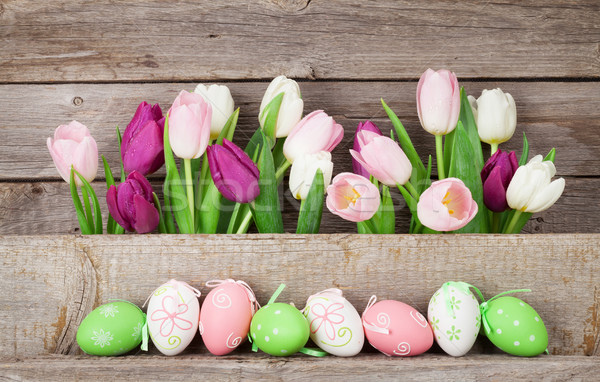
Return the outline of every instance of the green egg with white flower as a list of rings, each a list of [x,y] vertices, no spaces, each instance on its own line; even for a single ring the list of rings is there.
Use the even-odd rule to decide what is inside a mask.
[[[264,306],[256,312],[252,319],[250,327],[250,334],[252,342],[262,351],[274,356],[289,356],[297,352],[303,348],[309,339],[309,325],[303,314],[296,308],[291,305],[283,303],[272,303]]]
[[[129,302],[123,301],[116,301],[100,306],[87,315],[78,328],[76,338],[78,344],[83,351],[88,354],[102,356],[115,356],[124,354],[139,346],[142,341],[143,335],[143,329],[146,322],[146,316],[139,307]]]
[[[546,351],[548,344],[548,334],[545,326],[540,316],[530,305],[519,299],[511,296],[503,296],[487,302],[487,306],[483,305],[482,322],[482,326],[486,335],[494,345],[509,354],[520,356],[536,356]]]

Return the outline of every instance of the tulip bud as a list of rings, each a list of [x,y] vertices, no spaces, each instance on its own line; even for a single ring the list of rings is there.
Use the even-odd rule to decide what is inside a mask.
[[[325,189],[330,184],[332,176],[333,167],[333,163],[331,159],[331,153],[326,151],[322,151],[315,154],[307,154],[300,157],[294,162],[291,168],[289,180],[289,187],[292,194],[295,199],[303,200],[307,198],[311,186],[316,173],[318,169],[321,169],[323,176]]]
[[[287,160],[292,164],[296,158],[306,154],[313,154],[322,151],[326,151],[331,152],[337,145],[342,140],[344,131],[342,126],[338,124],[329,116],[321,110],[317,110],[304,117],[292,130],[286,140],[283,147],[283,152]]]
[[[160,168],[164,163],[164,147],[163,140],[164,124],[165,118],[164,118],[159,104],[151,105],[144,101],[138,107],[131,121],[127,126],[123,135],[121,146],[121,155],[125,172],[129,173],[133,171],[137,171],[144,176],[151,174]]]
[[[204,154],[209,141],[212,116],[212,107],[205,101],[201,95],[185,91],[181,91],[175,100],[169,112],[169,138],[171,147],[175,155],[183,159],[193,159],[198,158]]]
[[[508,207],[506,199],[506,191],[514,174],[518,167],[518,162],[514,150],[509,153],[498,150],[487,161],[481,172],[481,177],[483,185],[483,201],[487,208],[494,212],[504,212]]]
[[[199,84],[195,89],[194,93],[201,95],[205,101],[211,104],[212,110],[212,114],[210,134],[210,139],[217,139],[228,120],[233,113],[234,109],[234,102],[229,89],[227,86],[214,84],[207,86],[203,84]]]
[[[275,130],[275,134],[277,138],[286,137],[301,119],[304,106],[299,87],[296,81],[289,79],[282,75],[275,78],[269,85],[263,97],[260,107],[259,120],[261,127],[264,127],[267,115],[264,111],[267,106],[277,95],[283,92],[284,94],[280,107]]]
[[[557,173],[554,164],[550,161],[543,161],[541,155],[538,155],[533,158],[525,165],[518,168],[513,177],[508,187],[506,194],[507,203],[512,208],[519,211],[532,213],[544,211],[553,205],[561,195],[564,190],[565,185],[565,181],[562,177],[551,182],[551,178]]]
[[[112,185],[107,192],[106,198],[109,211],[114,220],[125,229],[129,231],[136,231],[139,233],[147,233],[152,231],[159,225],[159,215],[157,210],[153,203],[152,187],[146,178],[136,171],[132,171],[128,176],[125,182],[116,186]]]
[[[47,138],[47,146],[56,167],[62,178],[69,184],[70,181],[71,166],[78,172],[89,182],[93,181],[97,173],[98,165],[98,151],[96,142],[87,127],[77,121],[73,121],[66,125],[60,125],[55,129],[54,138]],[[75,181],[77,186],[82,186],[81,180],[75,175]]]
[[[481,95],[476,101],[473,96],[469,96],[469,101],[471,105],[481,141],[491,144],[500,144],[510,139],[514,133],[516,126],[516,106],[513,97],[508,93],[503,93],[501,89],[497,88],[492,90],[483,90]]]
[[[433,71],[432,69],[427,69],[420,78],[417,89],[416,99],[418,114],[422,127],[428,132],[434,135],[444,135],[449,133],[455,129],[458,121],[460,109],[460,90],[456,76],[453,72],[446,70]]]
[[[398,144],[390,138],[379,135],[370,131],[362,131],[356,136],[360,147],[360,152],[351,149],[350,152],[354,159],[360,163],[367,171],[383,184],[390,186],[403,185],[407,183],[411,176],[412,170],[412,166],[408,158]]]
[[[247,154],[237,146],[225,138],[222,145],[213,145],[208,148],[207,155],[211,175],[216,187],[224,197],[231,201],[242,203],[248,203],[252,201],[259,195],[260,191],[258,182],[260,173],[257,167]]]
[[[356,174],[346,172],[338,174],[333,180],[332,184],[327,187],[327,193],[326,204],[330,212],[343,218],[343,219],[355,222],[359,222],[371,219],[378,209],[380,204],[380,198],[379,189],[364,177]]]
[[[353,150],[359,153],[361,152],[360,145],[358,139],[358,134],[362,131],[370,131],[378,135],[382,135],[382,134],[378,127],[372,122],[367,120],[367,121],[359,123],[355,134],[353,145]],[[368,179],[370,178],[370,174],[357,160],[353,158],[352,162],[353,166],[353,172],[359,175],[361,175]]]
[[[478,210],[478,205],[473,199],[470,191],[460,179],[454,178],[448,178],[431,183],[433,184],[421,194],[417,207],[418,218],[423,225],[431,229],[439,231],[453,231],[461,228],[468,224],[476,215]]]

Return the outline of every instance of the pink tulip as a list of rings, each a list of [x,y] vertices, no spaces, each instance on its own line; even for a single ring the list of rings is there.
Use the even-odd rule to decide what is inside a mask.
[[[317,110],[304,117],[292,130],[285,141],[283,149],[284,154],[287,160],[291,163],[298,157],[308,154],[314,154],[323,151],[331,152],[339,143],[342,140],[344,131],[342,126],[338,124],[329,116],[321,110]]]
[[[474,218],[478,210],[478,205],[473,199],[470,191],[459,178],[447,178],[442,180],[434,182],[428,189],[423,192],[417,205],[418,218],[423,225],[434,230],[441,231],[452,231],[462,228]]]
[[[431,69],[427,69],[420,78],[417,89],[416,98],[418,114],[421,124],[426,131],[434,135],[444,135],[452,131],[456,126],[458,121],[460,109],[460,90],[456,75],[452,72],[445,70],[434,71]]]
[[[353,150],[354,150],[360,153],[361,149],[358,137],[359,133],[364,130],[373,132],[379,135],[383,135],[379,129],[375,124],[368,120],[364,122],[359,122],[358,126],[356,130],[353,145]],[[361,175],[367,178],[371,177],[370,176],[369,172],[358,162],[353,158],[353,172],[357,174]]]
[[[75,120],[66,125],[61,125],[56,128],[53,139],[49,137],[47,140],[47,146],[56,167],[59,173],[68,184],[70,180],[71,165],[77,171],[89,182],[93,181],[97,173],[98,165],[98,152],[97,145],[88,128]],[[81,180],[75,175],[75,181],[77,186],[82,186]]]
[[[204,99],[200,94],[192,93],[182,90],[175,100],[169,112],[169,138],[171,147],[175,155],[183,159],[192,159],[198,158],[204,154],[209,143],[212,114],[212,108]]]
[[[410,178],[412,171],[412,166],[409,160],[403,151],[397,143],[391,139],[373,132],[364,130],[357,134],[357,138],[360,148],[360,152],[351,149],[350,152],[354,159],[359,163],[374,177],[382,183],[389,186],[403,185],[407,183]]]
[[[327,187],[327,194],[326,203],[327,207],[332,213],[341,217],[346,220],[357,222],[368,220],[375,214],[379,207],[380,203],[380,196],[378,188],[364,177],[353,173],[346,172],[341,173],[334,177],[332,184]]]

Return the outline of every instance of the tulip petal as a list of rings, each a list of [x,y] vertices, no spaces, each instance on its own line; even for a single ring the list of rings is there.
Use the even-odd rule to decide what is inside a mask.
[[[107,204],[110,214],[117,223],[122,227],[128,231],[133,231],[133,229],[127,220],[122,216],[118,206],[117,186],[111,185],[107,192],[106,197]]]
[[[535,195],[535,197],[528,206],[527,211],[532,213],[544,211],[553,205],[563,193],[565,186],[565,181],[563,178],[559,178],[550,183],[547,187],[545,187]]]
[[[154,230],[158,226],[159,220],[159,215],[157,210],[155,206],[147,201],[141,195],[135,194],[133,198],[134,206],[136,214],[135,219],[133,223],[133,227],[137,232],[142,234],[150,232]]]
[[[84,138],[82,141],[77,147],[73,153],[72,163],[74,168],[89,182],[93,181],[97,173],[98,167],[98,151],[96,142],[91,136]]]
[[[164,153],[163,134],[157,123],[153,120],[148,120],[145,125],[137,130],[135,135],[131,137],[126,151],[122,151],[123,163],[125,172],[129,173],[135,170],[139,172],[143,175],[147,175],[151,174],[160,168],[164,163]]]
[[[77,142],[81,142],[85,137],[91,137],[89,129],[84,125],[77,121],[73,120],[69,124],[65,125],[61,125],[56,128],[54,135],[54,140],[72,140]]]
[[[68,183],[70,182],[70,162],[71,160],[69,155],[69,163],[62,157],[62,153],[66,154],[70,152],[70,148],[75,149],[76,143],[72,141],[61,140],[53,142],[52,138],[48,137],[47,140],[47,146],[52,158],[56,168],[62,178]],[[75,177],[76,185],[79,178]]]
[[[501,176],[501,169],[497,167],[492,170],[492,171],[483,185],[483,191],[484,203],[489,210],[496,212],[504,212],[508,207],[506,200],[506,193]]]

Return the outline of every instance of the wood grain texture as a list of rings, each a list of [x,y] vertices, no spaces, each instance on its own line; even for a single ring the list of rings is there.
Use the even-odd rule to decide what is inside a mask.
[[[79,233],[79,227],[67,183],[62,182],[44,182],[0,183],[0,234],[30,235]],[[600,188],[600,179],[572,178],[568,176],[564,193],[554,206],[546,211],[534,214],[523,230],[523,233],[600,233],[597,217],[600,213],[600,205],[597,201],[596,190]],[[356,224],[344,220],[332,214],[324,207],[320,233],[356,233]],[[295,232],[300,202],[293,199],[287,188],[283,196],[282,212],[284,220],[284,231]],[[407,233],[410,219],[410,214],[398,192],[392,190],[392,196],[396,210],[396,233]],[[100,201],[105,223],[108,215],[105,199],[106,187],[103,182],[94,182],[94,186]],[[162,201],[161,185],[160,181],[153,181],[152,184]]]
[[[142,379],[146,381],[188,381],[192,375],[211,381],[271,380],[286,381],[326,380],[344,382],[350,380],[389,381],[394,380],[427,381],[439,380],[450,381],[512,380],[545,381],[596,380],[598,368],[596,358],[579,356],[542,356],[535,358],[521,358],[502,355],[471,355],[459,358],[428,354],[416,357],[392,358],[373,354],[350,358],[329,357],[322,359],[316,359],[306,356],[281,357],[277,358],[258,354],[245,354],[220,357],[205,355],[171,357],[145,356],[111,358],[51,356],[31,358],[23,362],[19,360],[0,360],[0,371],[7,380],[34,380],[38,381],[112,379],[123,381],[137,381]]]
[[[115,171],[118,165],[118,147],[115,130],[117,124],[124,130],[141,101],[160,102],[165,112],[181,89],[194,90],[195,83],[163,83],[159,84],[124,84],[8,85],[0,86],[0,113],[3,117],[0,122],[0,180],[60,179],[50,157],[45,142],[57,126],[76,119],[89,127],[98,144],[99,152],[105,155]],[[527,134],[530,144],[530,154],[545,154],[553,147],[557,148],[556,160],[558,176],[600,176],[600,117],[598,84],[586,82],[536,82],[532,83],[512,82],[464,82],[467,93],[479,95],[483,89],[499,87],[513,95],[516,100],[518,112],[518,124],[514,138],[501,146],[502,149],[521,151],[523,131]],[[345,127],[345,137],[333,153],[335,172],[351,171],[351,157],[348,151],[352,146],[354,132],[359,121],[372,119],[387,135],[392,127],[380,103],[380,98],[384,98],[401,119],[423,160],[427,161],[427,155],[435,153],[434,137],[422,129],[418,119],[415,100],[416,82],[304,82],[300,84],[305,104],[305,114],[317,109],[323,109]],[[257,117],[261,99],[268,84],[258,82],[228,83],[235,100],[241,111],[235,141],[243,146],[258,127]],[[489,147],[484,144],[486,159],[489,154]],[[104,177],[101,169],[98,177]],[[165,174],[161,169],[157,175]]]
[[[111,81],[184,80],[209,79],[264,79],[283,74],[297,78],[372,79],[416,79],[428,67],[450,67],[461,77],[600,77],[599,47],[600,29],[597,17],[600,7],[596,0],[572,2],[566,0],[517,2],[472,0],[464,2],[430,1],[426,3],[390,0],[381,1],[337,0],[333,1],[287,0],[188,2],[174,4],[158,1],[72,1],[64,0],[42,3],[38,1],[4,0],[0,13],[0,82]]]
[[[59,340],[64,332],[72,333],[76,325],[76,319],[71,326],[64,317],[79,318],[91,309],[112,299],[126,299],[140,306],[158,285],[172,278],[186,281],[207,293],[204,283],[209,280],[231,278],[244,280],[252,286],[259,301],[265,303],[281,282],[289,285],[280,297],[279,302],[294,302],[300,309],[310,294],[331,287],[339,287],[360,312],[364,309],[370,296],[375,294],[381,299],[400,299],[425,313],[430,296],[447,280],[466,281],[479,287],[487,298],[507,290],[528,287],[533,292],[518,295],[536,309],[546,324],[549,334],[549,352],[558,355],[598,355],[598,340],[600,333],[598,286],[600,282],[600,238],[598,234],[556,235],[449,235],[427,236],[399,235],[338,235],[205,235],[87,236],[2,236],[0,246],[4,264],[0,271],[0,290],[17,292],[21,303],[15,304],[14,293],[8,293],[0,301],[0,338],[1,354],[6,357],[19,357],[61,352],[69,346]],[[71,306],[79,312],[69,312]]]

